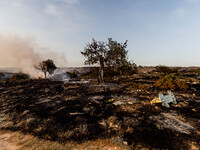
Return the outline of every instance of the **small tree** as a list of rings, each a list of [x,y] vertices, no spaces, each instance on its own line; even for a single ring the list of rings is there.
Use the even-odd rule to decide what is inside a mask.
[[[86,45],[85,49],[81,53],[82,55],[86,57],[85,64],[90,65],[99,63],[98,64],[100,65],[99,72],[99,79],[100,83],[103,83],[103,79],[104,65],[108,66],[109,68],[115,71],[126,71],[131,69],[128,69],[133,67],[132,63],[128,61],[127,56],[128,51],[126,49],[127,45],[127,41],[126,41],[123,43],[118,43],[117,41],[113,41],[112,38],[108,38],[108,43],[102,42],[97,42],[96,40],[92,39],[93,40],[92,43]]]
[[[86,57],[85,64],[88,65],[98,64],[100,65],[99,72],[99,82],[102,83],[103,83],[103,79],[104,65],[106,58],[107,51],[106,46],[104,42],[98,42],[94,39],[92,39],[92,43],[86,45],[85,49],[81,53],[82,55]]]
[[[47,76],[47,72],[48,73],[51,75],[52,75],[54,71],[57,67],[55,65],[53,60],[49,59],[46,60],[39,63],[39,66],[35,66],[36,69],[41,70],[44,74],[46,79]]]

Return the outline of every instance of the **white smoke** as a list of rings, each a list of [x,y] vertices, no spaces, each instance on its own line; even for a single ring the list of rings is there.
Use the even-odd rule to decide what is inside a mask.
[[[35,44],[33,39],[31,38],[22,38],[18,36],[14,35],[1,35],[0,33],[0,67],[13,67],[21,69],[22,73],[27,73],[32,77],[37,77],[39,76],[39,72],[34,68],[34,65],[38,65],[42,60],[48,59],[52,59],[55,63],[57,65],[65,66],[67,62],[65,58],[60,54],[54,53],[46,48],[41,48]]]

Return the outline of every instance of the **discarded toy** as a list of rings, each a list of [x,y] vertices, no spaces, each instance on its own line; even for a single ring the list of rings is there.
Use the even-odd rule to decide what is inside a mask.
[[[174,95],[171,91],[168,91],[168,95],[165,95],[165,96],[161,93],[159,94],[159,98],[156,98],[154,99],[150,102],[151,104],[156,103],[162,103],[162,105],[166,107],[170,107],[169,104],[171,101],[173,104],[177,104],[176,99]]]

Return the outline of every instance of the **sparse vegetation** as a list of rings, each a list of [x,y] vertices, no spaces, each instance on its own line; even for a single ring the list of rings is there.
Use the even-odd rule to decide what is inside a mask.
[[[158,66],[156,66],[155,72],[157,72],[167,74],[175,73],[179,73],[181,68],[179,67],[172,67],[174,68],[170,67],[172,68],[166,66],[160,65]]]
[[[193,77],[186,77],[184,78],[183,78],[185,82],[192,83],[199,83],[199,80]]]
[[[169,67],[160,65],[158,66],[156,66],[156,71],[155,69],[156,72],[165,73],[171,73],[171,69]]]
[[[30,76],[27,74],[22,73],[18,73],[14,75],[8,80],[13,81],[26,80],[30,79]]]
[[[200,73],[200,69],[199,68],[197,69],[192,69],[188,70],[188,72],[193,73]]]
[[[147,84],[136,83],[132,83],[128,82],[126,85],[127,89],[130,90],[135,90],[148,91],[151,87],[151,85]]]

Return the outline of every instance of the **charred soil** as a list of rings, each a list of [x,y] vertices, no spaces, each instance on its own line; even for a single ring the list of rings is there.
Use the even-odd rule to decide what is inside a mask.
[[[152,78],[148,81],[143,75],[142,79],[134,77],[124,78],[119,79],[117,83],[102,85],[96,85],[92,83],[84,84],[77,84],[65,83],[57,81],[45,80],[5,81],[0,81],[0,130],[4,132],[21,132],[24,134],[30,134],[38,138],[61,143],[69,141],[80,143],[91,140],[100,139],[110,139],[113,143],[126,149],[139,149],[143,148],[150,149],[199,149],[200,129],[200,103],[198,95],[198,90],[199,86],[195,85],[195,91],[192,87],[185,91],[175,91],[174,93],[177,99],[178,105],[170,104],[171,108],[166,108],[159,104],[150,104],[150,100],[157,96],[163,90],[158,90],[154,88]],[[133,82],[140,85],[138,90],[138,86],[128,84]]]

